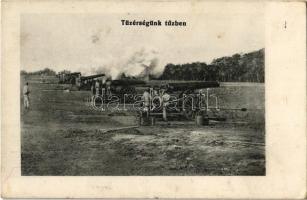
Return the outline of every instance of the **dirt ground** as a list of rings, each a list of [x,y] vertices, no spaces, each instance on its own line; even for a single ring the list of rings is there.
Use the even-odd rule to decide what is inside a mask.
[[[22,153],[21,157],[22,175],[76,175],[80,176],[93,175],[146,175],[242,175],[265,175],[265,154],[264,111],[263,107],[259,106],[245,116],[233,115],[232,119],[222,123],[218,123],[207,126],[196,127],[193,123],[181,124],[162,124],[154,126],[144,126],[121,130],[114,130],[110,128],[127,126],[110,113],[93,111],[85,103],[89,93],[82,91],[67,91],[63,85],[42,83],[33,79],[29,81],[31,91],[30,98],[31,110],[24,110],[21,105],[21,143]],[[264,87],[258,91],[262,99],[264,95]],[[252,113],[257,113],[257,120],[253,120]],[[254,89],[253,98],[257,98]],[[259,121],[259,115],[263,116]]]

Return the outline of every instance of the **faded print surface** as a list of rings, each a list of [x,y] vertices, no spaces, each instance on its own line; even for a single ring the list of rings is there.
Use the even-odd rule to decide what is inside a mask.
[[[223,13],[207,12],[195,15],[173,14],[152,15],[127,13],[123,14],[25,14],[21,16],[21,130],[21,161],[22,175],[40,175],[95,176],[106,175],[115,176],[138,175],[144,176],[155,175],[202,175],[265,175],[264,54],[264,15],[263,5],[252,3],[248,11],[227,7]],[[186,22],[186,26],[123,26],[121,20],[174,20]],[[28,99],[29,108],[25,105]]]

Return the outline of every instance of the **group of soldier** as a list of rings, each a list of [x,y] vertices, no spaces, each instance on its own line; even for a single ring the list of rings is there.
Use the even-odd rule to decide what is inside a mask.
[[[166,122],[167,118],[167,109],[166,109],[169,103],[170,97],[170,95],[166,92],[169,92],[165,89],[156,90],[152,88],[147,88],[144,92],[142,96],[143,111],[142,109],[142,111],[146,118],[150,116],[150,114],[152,106],[152,102],[153,98],[159,98],[160,101],[162,106],[163,114],[163,118]],[[110,96],[111,96],[111,82],[107,80],[102,79],[102,80],[99,79],[91,81],[91,92],[93,96],[100,96],[104,98]]]
[[[168,94],[166,89],[157,90],[152,89],[154,88],[149,88],[144,91],[144,92],[142,96],[143,108],[143,112],[147,118],[148,117],[149,117],[151,111],[152,101],[154,97],[159,97],[160,100],[162,104],[163,116],[163,118],[166,122],[167,118],[167,114],[166,107],[168,106],[170,98],[170,95]],[[111,83],[110,81],[98,80],[93,80],[91,84],[91,91],[94,96],[99,95],[104,96],[104,95],[108,96],[111,95]],[[27,81],[23,88],[23,93],[24,107],[26,110],[30,108],[29,96],[30,92],[28,83]]]
[[[97,95],[106,96],[104,95],[108,96],[111,95],[111,82],[109,81],[94,80],[93,82],[92,80],[91,87],[91,92],[93,96]]]
[[[97,95],[105,96],[105,95],[107,96],[111,95],[111,82],[109,81],[104,80],[106,79],[100,80],[96,79],[98,80],[93,80],[91,83],[91,92],[93,96],[99,96]]]
[[[143,111],[148,119],[151,109],[152,103],[152,99],[157,96],[162,104],[163,120],[166,121],[167,121],[167,107],[169,104],[170,99],[170,95],[166,92],[169,92],[165,89],[161,89],[158,93],[158,90],[153,90],[152,88],[148,88],[148,89],[144,91],[142,98],[143,104]]]

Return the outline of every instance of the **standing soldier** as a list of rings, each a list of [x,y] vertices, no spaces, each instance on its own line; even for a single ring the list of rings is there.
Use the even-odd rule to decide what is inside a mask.
[[[167,90],[162,90],[162,101],[163,105],[162,103],[163,107],[163,120],[166,121],[167,121],[167,110],[166,110],[168,105],[169,105],[170,96],[167,92]]]
[[[80,90],[81,84],[81,78],[79,74],[76,78],[76,85],[78,89],[79,90]]]
[[[101,86],[102,90],[101,88],[102,97],[105,98],[106,90],[106,79],[104,76],[102,79],[102,88]]]
[[[89,81],[91,88],[91,92],[93,97],[95,94],[94,82],[93,81]]]
[[[107,97],[111,96],[111,82],[112,84],[111,79],[107,79],[106,82],[106,95]]]
[[[25,86],[24,84],[23,91],[24,103],[24,107],[25,109],[29,109],[29,96],[30,90],[29,92],[28,81]]]
[[[144,112],[146,113],[146,117],[149,117],[150,101],[151,101],[150,89],[147,89],[143,94],[142,99],[144,103]]]
[[[95,85],[95,90],[97,97],[99,94],[100,85],[98,80],[96,80]]]

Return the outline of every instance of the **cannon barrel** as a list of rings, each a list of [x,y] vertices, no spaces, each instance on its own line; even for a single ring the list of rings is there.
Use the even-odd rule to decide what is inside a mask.
[[[118,80],[113,80],[111,83],[112,86],[133,86],[142,85],[146,85],[146,82],[141,80],[127,79],[126,81],[125,79],[121,80],[120,79]]]
[[[67,74],[68,75],[81,75],[81,72],[75,72]]]
[[[102,77],[106,75],[104,74],[96,74],[98,75],[85,76],[81,77],[81,80],[85,80],[92,79],[99,77]]]

